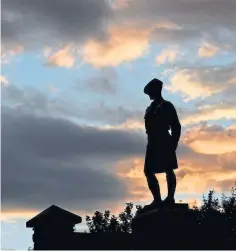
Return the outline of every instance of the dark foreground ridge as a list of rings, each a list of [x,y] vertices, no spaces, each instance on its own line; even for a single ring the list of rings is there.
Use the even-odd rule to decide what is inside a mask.
[[[82,218],[57,206],[53,205],[34,217],[26,223],[26,227],[33,228],[34,232],[33,236],[34,250],[78,250],[83,249],[92,250],[96,249],[99,250],[114,249],[118,250],[141,249],[218,249],[236,249],[235,218],[235,211],[233,217],[228,218],[222,212],[210,211],[206,213],[202,216],[198,210],[189,209],[188,204],[183,204],[177,203],[171,208],[165,208],[153,210],[142,214],[138,210],[132,220],[132,233],[124,232],[106,232],[84,233],[74,232],[74,226],[82,222]]]

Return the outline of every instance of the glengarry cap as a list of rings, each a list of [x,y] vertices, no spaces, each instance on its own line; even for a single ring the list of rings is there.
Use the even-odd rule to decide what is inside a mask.
[[[163,85],[163,82],[158,79],[155,78],[151,80],[144,88],[144,93],[148,95],[149,94],[154,90],[156,89],[154,88],[158,88],[158,90],[161,90]]]

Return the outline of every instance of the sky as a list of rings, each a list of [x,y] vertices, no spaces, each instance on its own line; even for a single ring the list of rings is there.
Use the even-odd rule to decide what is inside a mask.
[[[143,172],[143,166],[147,141],[144,126],[143,115],[151,100],[143,92],[144,87],[153,77],[163,81],[163,97],[175,105],[182,127],[182,132],[177,152],[179,167],[176,171],[177,179],[176,201],[200,204],[203,194],[214,188],[218,195],[229,192],[236,179],[236,0],[146,0],[9,0],[1,0],[1,6],[1,143],[1,221],[2,249],[26,249],[33,246],[31,229],[26,228],[26,221],[53,204],[75,213],[83,217],[83,222],[76,227],[81,231],[86,229],[84,215],[91,215],[97,210],[110,209],[113,214],[117,214],[123,210],[126,202],[143,205],[151,202],[152,198],[147,186]],[[160,181],[162,197],[166,196],[166,182],[164,173],[157,176]]]

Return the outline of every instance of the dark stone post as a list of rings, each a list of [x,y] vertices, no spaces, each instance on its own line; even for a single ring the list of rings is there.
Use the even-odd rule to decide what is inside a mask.
[[[77,224],[82,222],[82,218],[74,214],[54,205],[43,211],[27,222],[26,225],[27,228],[33,228],[34,232],[33,237],[34,246],[34,250],[52,250],[73,249],[74,241],[74,226]]]

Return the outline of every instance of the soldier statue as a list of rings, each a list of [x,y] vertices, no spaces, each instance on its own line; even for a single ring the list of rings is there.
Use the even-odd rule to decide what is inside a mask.
[[[144,170],[144,173],[146,177],[149,188],[153,196],[153,201],[151,204],[144,206],[143,210],[148,210],[158,208],[164,206],[171,206],[176,203],[174,198],[176,187],[176,176],[174,170],[178,168],[178,164],[176,155],[176,151],[181,133],[181,127],[176,110],[173,104],[162,97],[162,92],[163,82],[154,78],[145,86],[144,91],[145,94],[149,95],[150,100],[154,100],[146,110],[144,118],[148,144],[147,142]],[[156,177],[156,173],[166,173],[168,195],[162,202],[161,197],[159,183]]]

